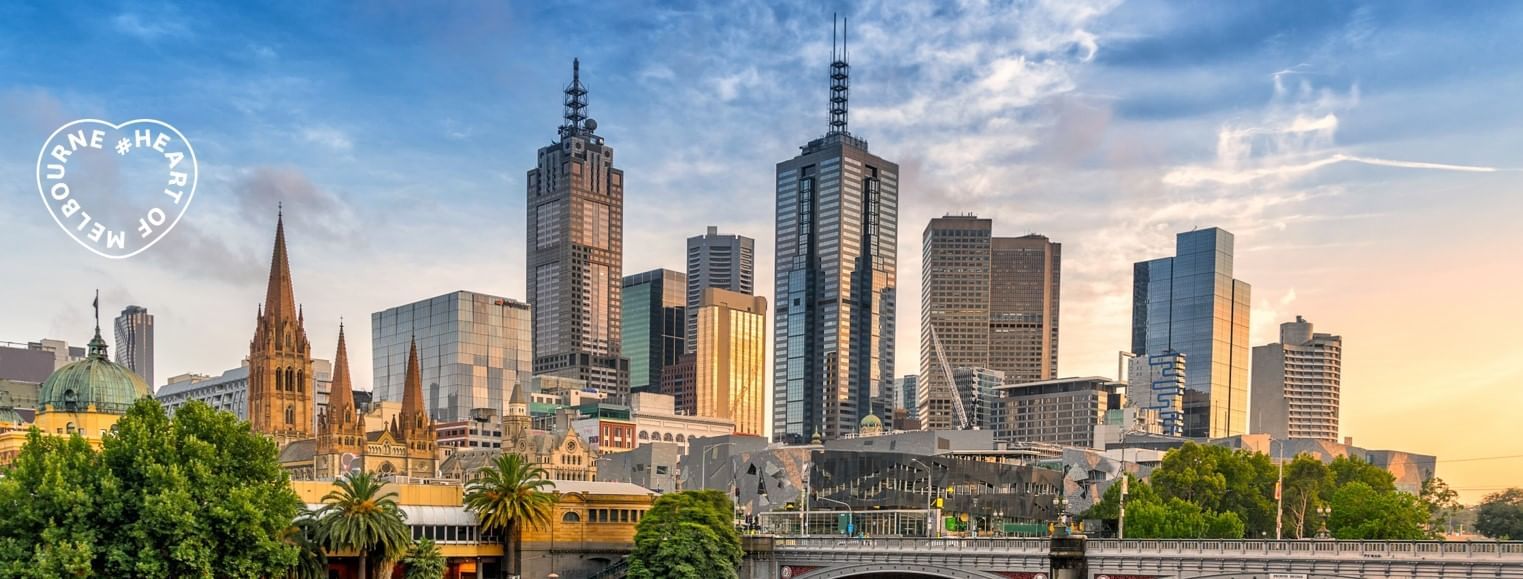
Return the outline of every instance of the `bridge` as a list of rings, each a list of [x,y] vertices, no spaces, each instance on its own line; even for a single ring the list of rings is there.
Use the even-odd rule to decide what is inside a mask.
[[[1361,541],[1315,540],[1153,540],[1010,538],[880,538],[743,536],[746,554],[741,577],[748,579],[1230,579],[1418,579],[1453,578],[1523,579],[1523,542]]]

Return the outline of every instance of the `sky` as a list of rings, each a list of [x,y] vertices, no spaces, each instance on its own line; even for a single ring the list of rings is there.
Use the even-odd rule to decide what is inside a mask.
[[[1252,343],[1275,342],[1278,324],[1300,315],[1344,339],[1342,432],[1360,446],[1440,455],[1439,474],[1471,501],[1506,486],[1523,486],[1523,332],[1523,250],[1522,160],[1523,4],[1414,2],[802,1],[775,2],[290,2],[237,5],[162,2],[0,3],[0,266],[0,341],[89,340],[95,288],[107,318],[131,302],[156,315],[156,374],[221,373],[245,357],[268,270],[276,204],[283,202],[296,291],[316,357],[331,358],[341,317],[352,337],[369,331],[369,313],[459,289],[524,298],[524,181],[538,148],[553,142],[572,58],[579,56],[593,116],[625,173],[625,273],[682,266],[685,238],[710,226],[756,238],[758,293],[772,297],[774,165],[826,130],[831,13],[848,17],[852,71],[850,130],[902,168],[897,372],[917,372],[920,235],[929,219],[953,212],[994,218],[996,235],[1042,233],[1063,244],[1060,375],[1113,375],[1118,351],[1129,347],[1132,262],[1170,255],[1175,233],[1218,225],[1236,234],[1236,277],[1253,284]],[[193,142],[200,172],[194,201],[162,242],[127,260],[106,260],[75,243],[49,217],[37,191],[37,153],[55,128],[78,118],[165,120]],[[357,386],[370,385],[370,351],[349,351]]]

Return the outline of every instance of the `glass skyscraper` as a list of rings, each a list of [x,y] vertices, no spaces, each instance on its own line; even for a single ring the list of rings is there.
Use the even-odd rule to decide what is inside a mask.
[[[749,295],[754,294],[754,239],[745,236],[720,234],[716,226],[708,226],[705,235],[689,237],[687,241],[687,290],[686,297],[687,319],[686,325],[687,351],[692,352],[696,344],[697,319],[696,315],[704,288],[718,288]]]
[[[1134,283],[1132,352],[1143,357],[1176,352],[1183,355],[1186,374],[1183,435],[1191,437],[1224,437],[1248,433],[1250,347],[1248,340],[1251,299],[1250,284],[1233,278],[1234,236],[1218,227],[1177,234],[1176,256],[1139,262],[1134,265]]]
[[[697,313],[698,330],[695,351],[695,383],[694,410],[697,415],[732,420],[735,434],[765,435],[765,400],[766,299],[719,288],[705,288]]]
[[[116,363],[121,364],[140,376],[148,384],[154,384],[154,318],[145,307],[134,305],[128,305],[115,320],[114,327],[116,350],[115,349]]]
[[[856,432],[860,420],[870,412],[872,395],[887,381],[894,380],[893,324],[895,304],[899,166],[868,152],[868,142],[847,131],[848,66],[842,50],[830,65],[830,127],[826,135],[803,146],[799,155],[776,166],[776,225],[773,438],[788,443],[805,443],[817,436],[830,440]]]
[[[466,291],[456,292],[373,313],[371,319],[375,401],[399,401],[403,398],[410,341],[415,337],[419,354],[425,407],[432,421],[445,422],[469,419],[473,409],[489,408],[501,416],[516,384],[531,379],[530,306],[516,300]]]
[[[686,349],[685,315],[688,278],[684,273],[663,269],[658,269],[625,277],[623,281],[622,300],[621,347],[629,362],[630,388],[634,393],[659,389],[663,368],[676,363]]]

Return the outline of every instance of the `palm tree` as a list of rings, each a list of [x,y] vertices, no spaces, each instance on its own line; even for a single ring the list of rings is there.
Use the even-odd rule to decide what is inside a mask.
[[[445,574],[447,562],[438,546],[431,540],[426,538],[417,542],[412,549],[402,560],[406,568],[405,579],[442,579]]]
[[[302,507],[301,511],[283,537],[284,541],[298,548],[298,562],[287,571],[286,579],[325,579],[327,575],[327,558],[320,541],[321,523],[314,512]]]
[[[546,478],[547,472],[521,455],[506,453],[498,457],[493,465],[483,468],[467,486],[464,502],[467,509],[477,513],[482,531],[499,531],[504,540],[504,576],[521,574],[520,556],[522,531],[525,526],[542,527],[550,523],[552,507],[556,500],[555,496],[542,490],[546,487],[554,488],[554,483]]]
[[[407,552],[412,542],[409,529],[405,522],[405,515],[398,506],[396,492],[383,492],[383,482],[364,472],[355,472],[335,481],[336,488],[323,497],[324,506],[319,512],[322,543],[330,550],[355,550],[359,558],[361,579],[369,579],[367,572],[371,559],[383,564],[395,561]]]

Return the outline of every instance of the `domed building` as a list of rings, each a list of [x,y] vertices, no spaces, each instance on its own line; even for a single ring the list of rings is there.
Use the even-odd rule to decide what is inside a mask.
[[[18,413],[0,407],[0,421],[12,427],[0,430],[0,465],[8,464],[24,445],[28,429],[33,426],[46,435],[67,436],[77,433],[95,446],[99,446],[104,436],[138,399],[151,396],[151,390],[143,379],[125,367],[109,360],[106,343],[101,335],[97,313],[97,325],[85,359],[67,365],[52,373],[40,386],[35,420],[29,425],[20,424]]]
[[[884,425],[882,420],[873,414],[869,414],[860,421],[858,432],[859,436],[878,436],[884,434]]]

